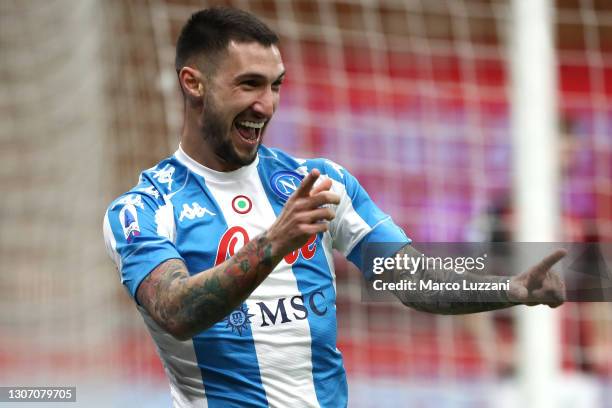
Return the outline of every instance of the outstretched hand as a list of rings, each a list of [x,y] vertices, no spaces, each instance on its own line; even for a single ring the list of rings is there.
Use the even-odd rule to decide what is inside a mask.
[[[267,232],[268,238],[272,244],[274,255],[282,256],[304,245],[311,236],[318,233],[327,231],[329,227],[328,221],[334,220],[335,211],[327,205],[336,205],[340,203],[340,196],[331,190],[332,186],[332,181],[326,178],[315,187],[315,183],[321,174],[318,169],[313,169],[302,181],[300,185],[287,201],[282,212]]]
[[[560,306],[566,300],[566,294],[565,285],[559,274],[550,269],[567,254],[565,250],[557,250],[545,258],[532,268],[511,279],[510,287],[508,294],[509,300],[515,303],[524,304],[531,306],[541,304],[546,304],[553,308]]]

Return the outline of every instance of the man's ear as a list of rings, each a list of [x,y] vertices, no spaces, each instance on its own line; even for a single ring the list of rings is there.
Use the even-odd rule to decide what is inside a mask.
[[[191,67],[186,66],[180,69],[178,76],[181,87],[185,96],[191,99],[200,99],[204,95],[205,89],[203,81],[203,76],[201,72]]]

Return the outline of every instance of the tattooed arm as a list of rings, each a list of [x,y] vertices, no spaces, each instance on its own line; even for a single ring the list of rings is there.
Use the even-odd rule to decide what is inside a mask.
[[[321,173],[314,169],[302,182],[300,186],[287,202],[282,212],[268,231],[249,242],[232,257],[224,262],[212,268],[190,276],[184,263],[177,259],[167,260],[154,269],[141,283],[136,294],[137,300],[161,327],[178,339],[185,340],[215,324],[240,305],[271,272],[286,254],[304,245],[311,236],[327,230],[329,224],[321,221],[333,219],[335,214],[330,208],[320,206],[327,204],[339,204],[339,196],[330,191],[331,181],[325,180],[313,188],[315,182]]]
[[[539,263],[527,271],[517,276],[511,278],[499,276],[482,276],[471,273],[460,274],[452,270],[443,269],[434,271],[421,269],[412,274],[404,270],[394,270],[392,277],[394,282],[403,281],[413,281],[415,287],[419,289],[419,281],[428,280],[438,283],[457,283],[463,289],[463,281],[470,283],[504,283],[510,281],[508,290],[434,290],[397,290],[392,293],[405,305],[426,312],[442,314],[463,314],[487,311],[513,306],[519,304],[533,305],[540,304],[547,304],[552,307],[558,307],[565,299],[565,288],[564,284],[558,275],[549,269],[565,255],[565,251],[559,250],[546,257]],[[409,257],[420,257],[421,253],[415,249],[410,244],[398,252],[402,258],[405,254]]]
[[[281,258],[272,256],[272,245],[266,236],[262,235],[249,242],[231,258],[213,268],[194,275],[190,276],[184,263],[178,259],[173,259],[163,262],[144,279],[137,291],[137,299],[159,325],[178,339],[184,340],[209,327],[227,315],[245,300],[248,296],[265,278],[279,262]]]

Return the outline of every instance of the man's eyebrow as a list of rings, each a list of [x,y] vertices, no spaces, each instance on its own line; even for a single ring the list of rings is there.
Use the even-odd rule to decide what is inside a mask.
[[[244,80],[255,79],[262,80],[260,79],[267,80],[266,76],[260,73],[254,72],[247,72],[237,76],[235,79],[236,82],[240,82]],[[284,71],[272,82],[276,82],[281,81],[284,77],[286,72]]]

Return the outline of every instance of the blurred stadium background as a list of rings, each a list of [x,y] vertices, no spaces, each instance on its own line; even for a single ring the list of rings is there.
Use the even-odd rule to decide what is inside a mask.
[[[183,115],[173,68],[174,42],[182,24],[195,9],[214,4],[230,4],[254,12],[278,31],[288,72],[280,106],[265,143],[304,157],[328,156],[353,172],[377,202],[416,242],[512,239],[512,162],[509,37],[512,26],[509,0],[242,0],[230,1],[134,0],[128,1],[0,0],[0,172],[2,183],[0,247],[0,385],[78,385],[78,406],[169,406],[167,383],[150,337],[103,249],[101,226],[104,209],[112,198],[135,184],[139,173],[176,149]],[[515,319],[511,310],[464,317],[436,317],[389,305],[361,303],[360,274],[338,258],[338,303],[339,347],[345,357],[352,407],[517,407]],[[561,169],[561,241],[612,241],[612,2],[608,0],[551,0],[554,16]],[[557,389],[567,407],[612,407],[612,307],[605,303],[571,303],[560,308],[562,377]]]

